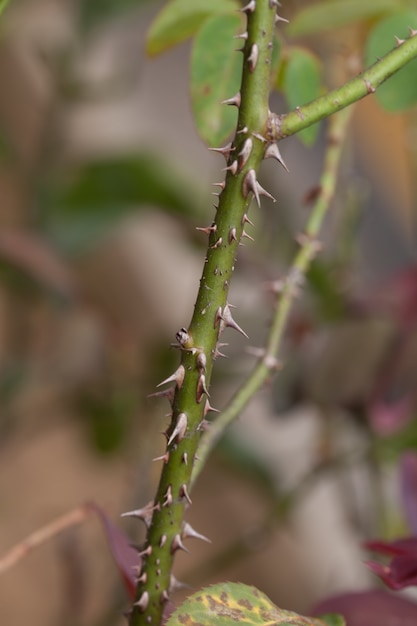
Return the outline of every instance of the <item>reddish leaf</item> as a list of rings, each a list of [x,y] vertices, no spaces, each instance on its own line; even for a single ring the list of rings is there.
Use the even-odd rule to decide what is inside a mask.
[[[417,585],[417,538],[411,537],[390,542],[378,541],[371,541],[366,543],[365,547],[372,551],[384,554],[393,555],[391,562],[387,565],[372,561],[366,563],[373,573],[380,577],[387,586],[395,591],[407,587]]]
[[[403,504],[408,523],[413,533],[417,534],[417,453],[409,451],[403,454],[400,466],[400,471],[401,489]]]
[[[347,626],[394,626],[411,626],[411,624],[417,624],[417,604],[405,599],[380,590],[344,594],[330,598],[316,605],[311,613],[318,615],[328,613],[339,613],[345,617]]]
[[[93,503],[90,506],[96,513],[101,521],[110,550],[118,568],[125,586],[132,601],[135,597],[136,583],[136,578],[135,573],[141,565],[141,559],[138,555],[137,551],[132,547],[125,533],[112,522],[100,507]]]

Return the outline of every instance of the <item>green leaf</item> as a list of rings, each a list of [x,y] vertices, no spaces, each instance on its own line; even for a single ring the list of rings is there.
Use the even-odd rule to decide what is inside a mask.
[[[375,63],[378,58],[386,54],[395,44],[395,37],[404,38],[409,37],[409,27],[417,30],[417,11],[408,10],[396,13],[379,22],[371,32],[366,45],[365,62],[367,66]],[[404,67],[377,89],[376,97],[380,105],[388,111],[393,112],[401,111],[410,107],[417,103],[417,60],[413,60]]]
[[[242,67],[242,57],[235,52],[236,42],[233,37],[241,27],[242,23],[241,16],[234,14],[221,16],[215,16],[207,20],[196,36],[193,47],[191,61],[191,92],[192,108],[198,131],[202,138],[212,147],[220,144],[228,137],[235,127],[237,119],[237,112],[235,107],[221,105],[222,100],[232,97],[239,89]]]
[[[202,24],[209,16],[230,13],[239,9],[239,4],[237,0],[171,0],[156,17],[148,32],[146,47],[148,54],[155,55],[181,42],[194,35]]]
[[[299,36],[308,35],[339,27],[344,26],[353,22],[376,17],[388,12],[396,10],[401,4],[401,0],[324,0],[313,5],[308,3],[305,9],[298,11],[296,16],[287,28],[287,33],[292,36]]]
[[[38,205],[43,209],[40,218],[43,229],[58,246],[70,253],[78,252],[103,233],[123,217],[142,207],[157,206],[174,214],[196,216],[199,210],[198,191],[189,180],[165,161],[156,156],[144,153],[117,157],[89,163],[77,171],[58,176],[39,192]]]
[[[176,609],[167,622],[167,626],[214,626],[235,626],[239,623],[251,624],[261,626],[326,626],[326,622],[318,618],[300,616],[293,612],[280,609],[274,605],[268,597],[254,587],[249,586],[239,583],[221,583],[201,590],[186,599],[184,603]]]
[[[292,47],[289,52],[289,56],[285,65],[283,80],[283,89],[289,105],[290,109],[303,105],[313,100],[319,96],[321,91],[321,78],[322,70],[320,62],[312,53],[305,49],[300,47]],[[319,128],[319,124],[315,124],[298,133],[299,138],[307,145],[312,145],[316,139]]]

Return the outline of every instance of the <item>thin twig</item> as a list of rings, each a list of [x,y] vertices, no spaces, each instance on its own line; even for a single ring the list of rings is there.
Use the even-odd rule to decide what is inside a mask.
[[[94,511],[88,504],[84,504],[57,518],[51,522],[33,532],[22,541],[17,544],[6,553],[0,560],[0,574],[14,566],[34,549],[65,530],[81,523],[85,521]]]

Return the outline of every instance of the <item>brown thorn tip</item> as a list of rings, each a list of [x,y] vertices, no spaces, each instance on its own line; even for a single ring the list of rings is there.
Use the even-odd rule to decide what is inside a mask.
[[[222,101],[221,104],[229,105],[231,106],[235,106],[239,108],[241,104],[241,96],[240,92],[237,92],[233,97]]]
[[[264,159],[270,158],[274,158],[275,159],[282,165],[287,172],[289,172],[289,171],[282,157],[278,147],[277,143],[271,143],[267,145],[267,146],[264,153]]]
[[[172,554],[176,552],[178,550],[182,550],[186,552],[190,552],[185,546],[182,541],[180,534],[176,534],[173,539],[171,546],[171,552]]]
[[[182,497],[186,499],[189,504],[192,504],[192,501],[188,493],[187,486],[185,483],[181,486],[180,491],[180,497]]]
[[[212,543],[211,540],[194,530],[189,523],[185,522],[183,526],[183,529],[181,534],[183,539],[190,538],[194,538],[199,539],[208,543]]]
[[[257,44],[253,44],[251,50],[250,54],[247,59],[248,61],[250,73],[255,71],[258,60],[259,54],[259,49]]]
[[[254,0],[250,0],[250,2],[245,6],[240,9],[241,12],[245,12],[249,13],[250,12],[254,12],[256,7],[256,1]]]
[[[132,605],[137,607],[141,613],[145,612],[148,606],[149,602],[149,593],[146,591],[144,591],[141,596],[139,600]]]
[[[185,369],[183,365],[181,364],[173,374],[169,377],[157,385],[157,387],[159,387],[167,383],[174,382],[175,382],[178,388],[181,388],[182,385],[184,380],[185,374]]]
[[[179,443],[184,437],[187,429],[188,423],[188,419],[186,413],[180,413],[177,418],[176,424],[171,434],[167,444],[169,446],[173,442],[176,437]]]

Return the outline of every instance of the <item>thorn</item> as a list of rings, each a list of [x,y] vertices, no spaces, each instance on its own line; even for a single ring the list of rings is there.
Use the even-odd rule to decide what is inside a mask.
[[[186,584],[181,582],[172,574],[171,573],[170,578],[169,593],[171,593],[178,590],[186,588],[189,589],[189,585]]]
[[[140,557],[147,556],[151,556],[153,550],[152,545],[150,545],[145,549],[140,552],[138,552],[138,556]]]
[[[196,227],[196,230],[203,232],[208,236],[210,236],[211,232],[216,232],[217,230],[217,226],[214,222],[211,226],[207,227]]]
[[[369,94],[375,93],[376,89],[371,83],[369,80],[364,80],[368,95]]]
[[[211,540],[194,530],[189,523],[185,522],[183,525],[183,529],[181,535],[183,539],[190,538],[192,538],[199,539],[208,543],[212,543]]]
[[[277,160],[284,168],[288,173],[289,171],[283,159],[279,150],[278,145],[277,143],[271,143],[267,145],[267,146],[264,153],[264,159],[273,158]]]
[[[171,434],[167,444],[169,446],[173,442],[176,437],[179,443],[184,437],[187,429],[188,423],[188,419],[186,413],[180,413],[177,418],[176,424]]]
[[[176,534],[173,539],[170,550],[172,554],[179,550],[182,550],[186,552],[190,552],[185,546],[182,541],[180,534]]]
[[[247,238],[251,240],[251,241],[255,241],[253,237],[252,237],[247,233],[246,232],[244,229],[242,232],[242,238]]]
[[[166,397],[170,404],[173,405],[173,403],[175,395],[175,387],[172,387],[165,390],[158,392],[153,393],[148,395],[147,398],[151,398]]]
[[[227,303],[223,310],[221,320],[221,324],[219,325],[229,328],[233,328],[243,335],[247,339],[249,339],[248,335],[245,332],[233,318],[228,304]]]
[[[144,572],[136,579],[137,584],[141,583],[142,584],[146,584],[147,580],[147,574],[148,573]]]
[[[168,484],[167,490],[164,496],[164,501],[162,506],[170,507],[171,506],[173,501],[172,492],[172,488],[171,483],[169,486]]]
[[[242,39],[246,41],[248,38],[248,33],[247,31],[241,34],[237,34],[239,35],[234,36],[234,39]]]
[[[416,35],[417,35],[417,29],[412,29],[414,28],[409,27],[409,31],[410,37],[412,37]]]
[[[200,403],[202,398],[203,394],[206,394],[207,397],[210,397],[206,386],[206,383],[204,374],[200,374],[197,384],[196,395],[196,399],[197,403]]]
[[[245,141],[241,150],[238,154],[238,157],[240,157],[239,162],[239,169],[242,170],[249,158],[252,151],[253,146],[253,142],[251,138],[247,138]]]
[[[266,282],[263,286],[265,290],[270,292],[275,295],[277,295],[281,294],[285,286],[285,281],[281,279],[279,279],[275,281]]]
[[[247,59],[249,66],[249,68],[250,72],[254,72],[255,69],[258,61],[259,51],[258,45],[253,43],[250,54]]]
[[[168,463],[170,454],[168,450],[166,453],[158,457],[153,458],[152,461],[156,462],[157,461],[164,461],[164,465]]]
[[[260,195],[266,196],[275,202],[276,201],[271,194],[268,193],[258,182],[256,178],[256,174],[254,168],[248,171],[243,180],[242,189],[243,196],[246,198],[250,191],[254,196],[257,203],[258,207],[260,207]]]
[[[232,228],[229,233],[229,242],[231,245],[232,241],[237,241],[236,230],[236,228]]]
[[[300,106],[296,106],[295,109],[296,112],[300,119],[301,120],[303,121],[305,119],[304,116],[303,112],[301,110]]]
[[[160,539],[159,543],[159,547],[162,548],[166,543],[167,539],[167,535],[165,534],[163,534]]]
[[[204,419],[209,412],[213,412],[220,413],[220,410],[216,409],[210,405],[210,403],[208,399],[206,399],[203,414]]]
[[[248,4],[240,9],[241,12],[247,12],[245,13],[253,12],[255,11],[256,5],[256,1],[254,0],[250,0]]]
[[[200,352],[197,356],[196,362],[197,368],[198,369],[200,373],[205,373],[207,362],[207,358],[205,353],[204,352]]]
[[[189,504],[192,504],[192,501],[188,493],[187,486],[185,483],[181,486],[179,494],[181,498],[182,497],[185,498]]]
[[[235,175],[237,173],[238,169],[238,161],[236,160],[234,160],[231,165],[227,166],[228,167],[223,168],[223,171],[230,171],[232,175]]]
[[[222,308],[223,307],[219,306],[216,312],[215,317],[214,324],[214,328],[216,328],[216,327],[222,319]]]
[[[289,23],[289,20],[285,18],[280,16],[281,15],[276,14],[275,17],[274,22],[276,26],[279,22]]]
[[[242,218],[242,220],[241,222],[243,226],[246,223],[251,224],[249,225],[254,226],[254,224],[248,217],[246,213],[245,213]]]
[[[245,351],[249,354],[257,358],[261,359],[266,367],[271,370],[278,370],[282,369],[282,363],[276,359],[273,355],[267,353],[265,349],[261,348],[253,347],[247,347]]]
[[[210,422],[204,419],[198,424],[197,429],[199,431],[204,432],[208,430],[210,426]]]
[[[281,6],[281,4],[277,1],[279,0],[269,0],[269,8],[272,9]]]
[[[178,388],[180,389],[183,383],[185,375],[185,369],[183,365],[181,364],[175,372],[169,377],[157,385],[157,388],[167,383],[174,382],[175,382]],[[177,332],[177,340],[178,338],[179,332],[178,334]],[[181,343],[181,341],[178,342]]]
[[[225,187],[225,181],[221,181],[223,182],[218,182],[212,183],[212,186],[216,186],[221,188],[223,190]]]
[[[261,134],[256,132],[252,132],[252,136],[254,137],[263,143],[264,143],[268,140]]]
[[[244,127],[240,130],[236,131],[236,134],[246,134],[248,131],[248,127],[246,126]]]
[[[137,607],[141,613],[145,612],[148,606],[149,602],[149,593],[146,591],[144,591],[141,596],[139,600],[132,605]]]
[[[229,344],[225,343],[219,343],[219,341],[216,345],[216,347],[212,352],[213,360],[214,360],[220,357],[227,358],[229,358],[228,355],[224,354],[225,353],[220,352],[219,348],[223,346],[227,346]]]
[[[397,47],[404,43],[405,41],[405,39],[400,39],[399,37],[395,36],[396,43]]]
[[[226,160],[226,163],[229,159],[230,155],[230,153],[236,149],[237,148],[233,147],[231,142],[220,148],[209,148],[210,151],[217,152],[223,155]]]
[[[215,249],[219,248],[222,244],[222,237],[220,237],[215,243],[213,246],[210,246],[210,249]]]
[[[188,456],[187,452],[184,452],[182,456],[182,457],[181,461],[186,465],[188,465]]]
[[[221,104],[223,104],[231,106],[235,106],[239,108],[241,104],[241,96],[240,92],[237,92],[233,97],[222,101]]]
[[[161,594],[160,601],[161,604],[165,604],[169,599],[169,595],[167,591],[168,590],[163,590]]]
[[[193,342],[191,336],[186,328],[182,327],[176,334],[176,338],[178,342],[182,348],[192,348]],[[180,365],[178,369],[182,368],[183,371],[181,384],[179,387],[181,386],[184,379],[185,374],[185,370],[184,366]]]
[[[146,527],[149,527],[152,519],[153,511],[155,510],[159,510],[159,504],[155,505],[153,500],[152,500],[140,509],[129,511],[121,514],[121,517],[133,517],[141,519],[145,523]]]

